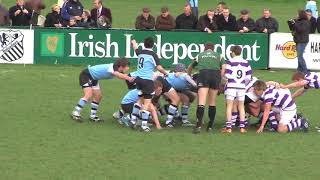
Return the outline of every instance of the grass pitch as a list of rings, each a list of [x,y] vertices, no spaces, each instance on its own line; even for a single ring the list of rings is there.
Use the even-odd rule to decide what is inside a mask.
[[[320,134],[313,129],[308,133],[297,132],[283,135],[274,133],[265,133],[258,136],[253,129],[247,135],[241,135],[237,132],[231,135],[221,134],[218,130],[224,122],[224,100],[221,96],[218,100],[217,129],[212,133],[203,132],[199,135],[191,134],[191,128],[177,128],[170,130],[153,131],[149,134],[134,131],[120,126],[112,117],[112,113],[117,109],[121,99],[126,92],[125,82],[118,80],[101,81],[104,98],[101,104],[99,114],[106,122],[97,125],[88,121],[81,124],[75,122],[69,118],[69,114],[82,94],[78,84],[78,75],[84,67],[74,66],[59,66],[29,65],[25,67],[18,65],[0,65],[0,71],[0,105],[1,122],[0,131],[0,179],[50,179],[59,180],[82,179],[162,179],[289,179],[318,179],[320,175],[318,168],[320,163],[318,138]],[[312,125],[319,123],[319,91],[310,91],[305,95],[297,100],[299,112],[303,112],[311,121]],[[255,71],[254,74],[265,80],[276,80],[284,82],[289,79],[291,71],[282,70],[277,72],[261,71]],[[191,120],[195,122],[195,105],[192,106],[190,116]],[[90,113],[88,105],[83,112],[84,117]]]

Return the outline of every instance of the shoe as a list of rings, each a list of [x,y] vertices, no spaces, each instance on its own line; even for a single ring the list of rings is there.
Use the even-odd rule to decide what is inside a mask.
[[[184,121],[183,123],[182,121],[182,126],[185,127],[192,127],[195,125],[193,124],[189,121]]]
[[[244,128],[240,128],[240,133],[243,134],[247,133],[247,130]]]
[[[195,134],[199,134],[201,130],[201,127],[194,127],[192,133]]]
[[[128,123],[129,123],[129,127],[133,129],[136,129],[137,125],[137,122],[132,121],[131,119]]]
[[[213,128],[209,127],[208,129],[207,127],[207,132],[209,133],[213,131]]]
[[[320,125],[319,125],[315,127],[315,129],[320,130]]]
[[[141,126],[141,130],[145,132],[151,132],[151,129],[147,126]]]
[[[221,132],[227,134],[231,134],[232,133],[232,129],[227,128],[223,128]]]
[[[77,111],[73,111],[71,114],[71,118],[76,121],[79,122],[83,122],[82,118],[79,112]]]
[[[309,123],[307,119],[305,118],[301,118],[301,128],[303,131],[304,132],[308,132],[310,124]]]
[[[97,116],[92,116],[94,117],[90,117],[90,121],[95,123],[102,122],[102,120]]]
[[[128,123],[132,120],[127,116],[122,116],[124,117],[120,118],[120,120],[122,124],[123,125],[127,127],[130,127],[130,123]]]
[[[122,118],[124,114],[125,113],[121,110],[118,111],[117,110],[114,114],[113,112],[113,118],[118,119]]]
[[[174,124],[172,120],[171,122],[167,123],[166,122],[166,127],[170,128],[174,128]]]

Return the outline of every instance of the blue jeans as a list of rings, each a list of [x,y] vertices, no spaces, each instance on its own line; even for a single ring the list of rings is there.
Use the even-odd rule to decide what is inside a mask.
[[[297,43],[296,46],[297,53],[298,59],[298,68],[297,70],[304,73],[304,74],[308,73],[308,71],[305,60],[303,56],[305,49],[307,45],[307,43]]]

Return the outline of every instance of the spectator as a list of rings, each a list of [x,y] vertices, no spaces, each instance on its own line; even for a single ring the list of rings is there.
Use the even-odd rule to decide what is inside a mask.
[[[78,24],[78,20],[77,19],[72,17],[69,21],[67,25],[68,28],[74,28],[79,27]]]
[[[45,5],[43,1],[44,0],[30,0],[26,2],[26,7],[31,10],[32,10],[33,13],[31,21],[33,25],[37,25],[38,23],[38,18],[41,14],[41,10],[45,9]]]
[[[141,10],[143,11],[141,15],[137,16],[135,24],[135,28],[138,29],[143,29],[141,30],[150,29],[154,29],[155,25],[155,18],[151,15],[150,14],[150,9],[146,7]]]
[[[306,7],[305,5],[305,10],[310,9],[312,13],[312,15],[314,18],[318,18],[318,11],[316,3],[316,1],[312,0],[307,0]]]
[[[167,7],[162,7],[161,10],[161,15],[158,16],[156,20],[156,24],[155,26],[156,30],[170,30],[175,29],[176,25],[175,22],[174,17],[169,14],[169,11]]]
[[[0,5],[0,26],[6,26],[10,25],[9,11],[8,13],[8,11],[4,6]]]
[[[201,32],[202,31],[206,32],[211,33],[218,30],[217,24],[216,23],[214,14],[214,10],[209,10],[208,9],[207,14],[206,14],[200,17],[198,23],[198,28]]]
[[[319,34],[320,32],[320,17],[318,17],[317,22],[317,30]]]
[[[189,3],[186,3],[184,7],[184,13],[180,14],[176,19],[176,29],[196,29],[197,27],[197,21],[198,23],[197,17],[193,15],[191,11],[191,7]]]
[[[26,8],[24,0],[17,0],[16,2],[17,4],[9,9],[9,14],[10,18],[12,21],[12,25],[15,26],[29,26],[32,14],[32,10]]]
[[[58,4],[54,4],[51,8],[52,12],[47,15],[46,18],[45,23],[45,27],[54,27],[58,28],[63,27],[63,20],[61,15],[60,14],[60,6]]]
[[[198,0],[189,0],[189,3],[192,9],[192,13],[197,19],[198,17],[198,6],[199,4]]]
[[[223,10],[223,12],[222,16],[218,16],[217,18],[217,22],[218,30],[223,31],[238,31],[237,23],[236,18],[236,17],[231,14],[229,8],[225,7]]]
[[[240,17],[237,21],[237,23],[238,29],[240,33],[245,33],[254,31],[255,25],[255,21],[251,18],[249,16],[249,11],[247,10],[243,10],[239,12],[241,13]]]
[[[255,29],[257,32],[266,33],[271,33],[278,32],[278,28],[279,26],[277,20],[275,18],[271,17],[271,13],[270,9],[264,9],[264,12],[263,17],[262,17],[256,21],[256,25]]]
[[[70,1],[66,1],[61,10],[61,14],[65,22],[66,21],[70,21],[70,19],[75,19],[77,21],[81,21],[82,17],[81,17],[83,13],[83,7],[80,1],[78,0],[68,0]]]
[[[317,26],[317,19],[312,16],[312,11],[310,9],[306,9],[308,10],[305,10],[307,17],[308,22],[309,20],[310,26],[310,33],[312,33],[312,34],[316,32]]]
[[[226,6],[227,8],[227,4],[224,2],[219,2],[217,5],[216,10],[214,15],[217,19],[219,16],[223,16],[223,11]]]
[[[80,21],[77,23],[79,27],[83,27],[88,28],[93,26],[92,20],[91,19],[91,15],[89,10],[84,10],[82,15],[81,18],[82,18],[81,21]]]
[[[101,18],[106,20],[104,21],[107,22],[109,28],[111,28],[112,22],[112,16],[111,11],[110,9],[103,6],[102,0],[93,0],[94,7],[91,11],[91,18],[93,22],[96,26],[98,26],[97,19],[98,21],[99,17],[104,16],[104,18]],[[108,19],[105,19],[106,17]]]
[[[110,18],[108,18],[105,16],[100,16],[97,21],[97,27],[102,29],[106,29],[111,28],[111,23],[109,19]]]

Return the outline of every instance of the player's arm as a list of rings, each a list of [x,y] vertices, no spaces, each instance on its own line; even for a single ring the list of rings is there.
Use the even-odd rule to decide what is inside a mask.
[[[131,39],[131,44],[132,48],[136,51],[138,49],[138,45],[135,39],[133,39],[132,41]]]
[[[197,83],[194,81],[190,75],[186,75],[185,78],[185,80],[189,83],[194,87],[197,87]]]
[[[267,121],[268,120],[272,105],[271,103],[266,103],[264,109],[263,118],[260,126],[258,130],[257,129],[257,133],[262,133],[264,129],[265,125]]]
[[[283,88],[288,88],[289,89],[294,88],[298,88],[303,87],[308,84],[308,81],[304,80],[300,80],[302,81],[299,81],[286,85],[281,84],[280,87]]]
[[[161,67],[160,61],[157,55],[155,53],[153,56],[155,65],[157,70],[163,74],[165,76],[169,75],[168,74],[162,66]]]
[[[153,104],[150,104],[149,109],[148,109],[151,113],[152,118],[154,123],[155,123],[157,129],[161,129],[161,126],[159,121],[158,114],[156,108]]]
[[[221,55],[220,56],[220,67],[221,71],[220,69],[221,73],[221,77],[224,77],[226,68],[226,62],[225,58]]]
[[[114,71],[112,74],[116,77],[120,79],[126,80],[130,82],[133,82],[135,78],[129,76],[125,74],[118,72],[119,71]]]
[[[292,94],[292,98],[295,99],[295,98],[300,96],[303,95],[306,91],[306,89],[305,88],[301,88],[297,90],[297,91]]]

